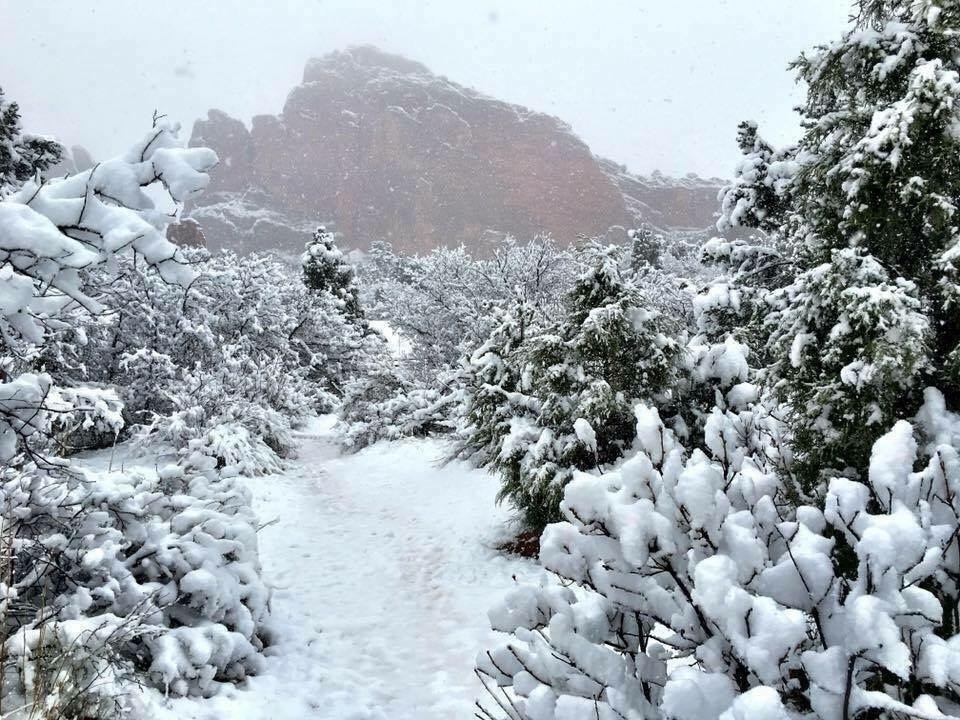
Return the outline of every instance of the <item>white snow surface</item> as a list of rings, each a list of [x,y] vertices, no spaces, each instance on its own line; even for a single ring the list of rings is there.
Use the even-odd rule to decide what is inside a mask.
[[[476,652],[495,643],[486,612],[519,583],[537,583],[543,571],[535,562],[503,555],[492,548],[506,535],[509,510],[495,506],[497,478],[459,462],[440,465],[447,449],[440,439],[415,439],[379,443],[353,455],[340,455],[333,432],[334,417],[321,417],[302,433],[299,457],[285,473],[248,480],[262,528],[258,535],[265,578],[273,589],[271,608],[276,637],[268,650],[266,672],[209,699],[154,699],[159,720],[297,720],[321,718],[335,720],[424,720],[472,717],[473,702],[484,692],[473,672]]]
[[[391,355],[396,358],[402,358],[407,356],[412,352],[413,346],[409,339],[398,333],[386,320],[368,320],[368,325],[382,335],[388,344]]]

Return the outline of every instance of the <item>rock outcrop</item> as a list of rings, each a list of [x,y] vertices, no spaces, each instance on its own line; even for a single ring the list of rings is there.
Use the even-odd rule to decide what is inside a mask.
[[[184,247],[206,247],[206,239],[199,223],[195,220],[191,218],[183,218],[178,222],[168,225],[166,233],[167,237],[173,244]]]
[[[724,182],[719,179],[704,179],[692,174],[679,178],[672,178],[655,171],[652,175],[643,177],[631,173],[623,166],[605,159],[598,159],[601,168],[614,181],[624,197],[628,211],[633,216],[660,229],[691,231],[713,227],[715,216],[719,208],[718,193]]]
[[[191,144],[211,146],[222,159],[209,188],[189,214],[201,223],[209,246],[299,251],[306,233],[319,222],[334,227],[346,247],[364,248],[377,239],[391,241],[398,250],[422,252],[440,245],[464,244],[482,253],[484,243],[508,233],[525,238],[546,231],[561,240],[606,234],[613,227],[626,228],[638,224],[638,216],[660,227],[705,227],[713,216],[717,182],[689,178],[679,183],[636,178],[611,162],[600,160],[561,120],[491,98],[437,76],[421,64],[368,47],[357,47],[312,60],[307,64],[302,83],[291,91],[279,116],[255,116],[251,128],[215,109],[194,126]]]

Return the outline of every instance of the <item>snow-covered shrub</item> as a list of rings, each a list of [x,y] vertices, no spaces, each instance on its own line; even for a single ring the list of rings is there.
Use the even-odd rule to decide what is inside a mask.
[[[543,316],[555,319],[562,313],[562,297],[576,275],[576,264],[572,253],[560,247],[549,237],[537,237],[524,244],[510,237],[494,248],[491,258],[474,257],[464,248],[438,248],[423,256],[398,256],[387,243],[375,243],[361,271],[361,286],[370,315],[382,318],[412,345],[402,363],[405,377],[411,381],[426,385],[436,384],[438,375],[457,367],[461,359],[481,344],[491,329],[491,312],[494,307],[507,307],[519,298],[534,307]]]
[[[630,280],[643,295],[654,309],[672,319],[677,328],[687,328],[693,323],[692,289],[695,283],[683,276],[649,265],[643,265],[631,273]]]
[[[960,683],[960,637],[957,620],[960,505],[960,416],[946,412],[942,395],[931,389],[914,424],[900,420],[874,444],[867,483],[835,477],[814,504],[794,505],[791,490],[764,459],[766,427],[778,422],[756,409],[714,413],[706,424],[703,450],[686,451],[652,408],[637,406],[636,454],[603,476],[577,472],[563,494],[564,522],[546,527],[541,544],[541,561],[561,582],[516,589],[490,614],[493,627],[511,635],[503,645],[478,655],[478,668],[495,703],[487,708],[488,716],[527,720],[658,718],[677,720],[904,717],[931,718],[957,714]]]
[[[55,720],[93,718],[109,720],[128,716],[138,704],[129,694],[129,686],[136,681],[135,670],[131,658],[122,656],[118,649],[144,631],[129,620],[106,614],[97,617],[48,622],[36,629],[22,630],[5,646],[10,664],[17,666],[23,679],[22,685],[15,690],[17,680],[5,677],[5,708],[29,709],[30,720]]]
[[[6,378],[0,385],[0,455],[7,462],[18,452],[18,438],[25,442],[45,421],[38,409],[51,389],[50,375],[30,371],[49,330],[70,325],[65,309],[75,305],[87,312],[100,312],[104,307],[84,286],[91,270],[127,250],[152,267],[168,282],[187,284],[192,275],[162,232],[169,221],[143,189],[160,182],[175,202],[185,201],[203,188],[209,179],[201,172],[214,164],[217,156],[203,148],[184,149],[178,146],[172,126],[159,125],[137,146],[122,157],[102,163],[73,177],[41,183],[33,179],[0,202],[0,332],[4,341]]]
[[[488,333],[495,330],[499,310],[515,302],[527,303],[539,317],[556,317],[560,312],[561,297],[572,276],[573,257],[547,237],[539,237],[524,245],[509,237],[494,250],[491,258],[472,257],[465,248],[438,248],[427,255],[410,257],[395,254],[387,243],[375,243],[361,271],[361,287],[372,314],[385,319],[392,331],[402,337],[406,346],[399,357],[389,358],[384,347],[367,352],[366,371],[345,386],[341,416],[345,448],[359,449],[377,440],[452,431],[457,424],[469,371],[463,369],[478,346],[484,345]],[[338,276],[352,288],[352,276],[327,271],[322,277]],[[330,242],[317,235],[324,249],[318,254],[326,259]],[[333,263],[341,262],[334,251]]]
[[[540,527],[557,518],[563,487],[573,471],[601,467],[619,459],[629,447],[633,436],[633,403],[639,399],[666,403],[677,380],[681,346],[676,338],[683,326],[657,311],[620,270],[618,248],[591,245],[583,251],[586,268],[565,297],[566,314],[560,322],[544,327],[528,304],[520,304],[513,315],[502,314],[490,338],[470,357],[470,376],[466,388],[460,454],[500,472],[503,480],[500,498],[511,501],[532,527]]]
[[[97,473],[79,468],[74,476],[55,477],[34,466],[8,470],[0,480],[0,512],[15,560],[4,587],[4,595],[14,601],[3,616],[10,651],[25,643],[40,643],[44,633],[66,632],[103,617],[122,619],[122,642],[111,651],[123,662],[135,664],[157,687],[177,694],[213,692],[219,682],[239,680],[259,667],[268,592],[259,575],[255,526],[246,490],[233,478],[239,468],[220,467],[202,440],[195,440],[181,452],[181,460],[149,473]]]
[[[175,693],[209,693],[222,681],[236,681],[258,667],[268,592],[259,577],[254,519],[222,436],[201,435],[174,449],[179,461],[154,473],[97,473],[53,456],[75,448],[86,435],[117,436],[126,402],[143,402],[145,392],[158,391],[148,403],[170,401],[171,380],[180,380],[168,350],[178,339],[183,292],[197,278],[187,259],[164,235],[172,215],[154,204],[160,190],[176,205],[203,189],[216,156],[209,149],[180,147],[173,126],[159,124],[128,154],[62,180],[29,181],[0,202],[0,326],[5,354],[0,392],[0,524],[4,550],[0,595],[0,629],[5,687],[17,686],[35,714],[60,717],[103,717],[123,709],[109,697],[129,674]],[[133,282],[143,281],[159,293],[155,304],[142,302],[143,295],[104,279],[123,275],[124,259]],[[202,366],[203,350],[221,339],[213,333],[188,347]],[[142,303],[136,325],[122,326],[124,310]],[[118,326],[130,332],[140,347],[121,346],[122,333],[107,334]],[[111,301],[120,297],[129,303],[110,316]]]
[[[284,458],[290,454],[294,446],[292,428],[297,418],[272,407],[254,394],[258,377],[265,375],[271,381],[278,377],[267,368],[261,367],[252,362],[231,362],[228,357],[226,364],[209,373],[187,374],[186,380],[194,380],[195,395],[178,398],[179,407],[166,415],[156,415],[150,423],[142,427],[133,445],[143,453],[157,454],[172,452],[193,442],[201,442],[211,457],[215,458],[220,466],[236,466],[247,476],[281,471]],[[300,409],[306,415],[310,408],[304,407]]]
[[[385,364],[372,368],[368,374],[347,383],[340,412],[343,447],[349,451],[357,451],[380,440],[394,440],[404,437],[418,437],[438,433],[447,433],[453,431],[455,395],[440,389],[416,385],[401,378],[398,369],[386,358]]]
[[[125,425],[123,415],[124,405],[113,388],[77,385],[70,387],[52,387],[45,404],[49,425],[44,435],[52,451],[59,455],[67,455],[84,450],[105,447],[115,442]]]
[[[188,287],[173,285],[135,260],[120,259],[94,276],[103,303],[111,308],[110,312],[83,322],[84,345],[77,347],[72,330],[58,336],[47,352],[59,382],[92,382],[117,389],[129,428],[142,428],[149,443],[163,442],[177,448],[189,439],[202,437],[218,426],[238,428],[234,450],[249,442],[249,459],[244,471],[267,471],[279,468],[277,455],[288,455],[293,446],[290,427],[314,412],[331,408],[347,379],[360,373],[379,340],[343,312],[342,303],[325,291],[308,290],[301,281],[300,274],[273,256],[224,253],[212,257],[203,249],[182,250],[195,275]]]

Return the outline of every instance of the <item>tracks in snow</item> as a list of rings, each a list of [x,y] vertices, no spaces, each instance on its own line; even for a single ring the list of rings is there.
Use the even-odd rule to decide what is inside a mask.
[[[178,717],[297,720],[307,717],[340,720],[436,720],[471,716],[474,700],[482,691],[472,672],[475,654],[492,642],[485,611],[518,580],[531,579],[540,572],[532,562],[503,557],[490,549],[506,518],[505,511],[494,506],[496,479],[457,462],[442,466],[443,444],[431,439],[378,444],[355,455],[340,456],[329,432],[319,424],[311,434],[303,434],[300,456],[287,473],[249,481],[261,522],[260,549],[266,579],[274,588],[271,608],[276,637],[264,674],[251,679],[247,686],[196,705],[213,714],[182,714]]]

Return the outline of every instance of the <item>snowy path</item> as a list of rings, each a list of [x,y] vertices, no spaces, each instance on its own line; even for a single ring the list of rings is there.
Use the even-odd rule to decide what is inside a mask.
[[[275,521],[260,532],[261,556],[267,581],[273,586],[272,613],[279,632],[264,674],[209,701],[182,700],[169,703],[171,717],[209,720],[236,719],[426,720],[471,717],[473,702],[481,690],[472,672],[476,652],[491,643],[485,610],[518,580],[528,580],[540,573],[533,563],[501,556],[489,549],[506,513],[494,506],[495,479],[457,463],[438,466],[444,446],[430,439],[383,443],[352,456],[340,457],[325,425],[318,423],[303,440],[299,459],[287,473],[249,481],[262,524]]]

